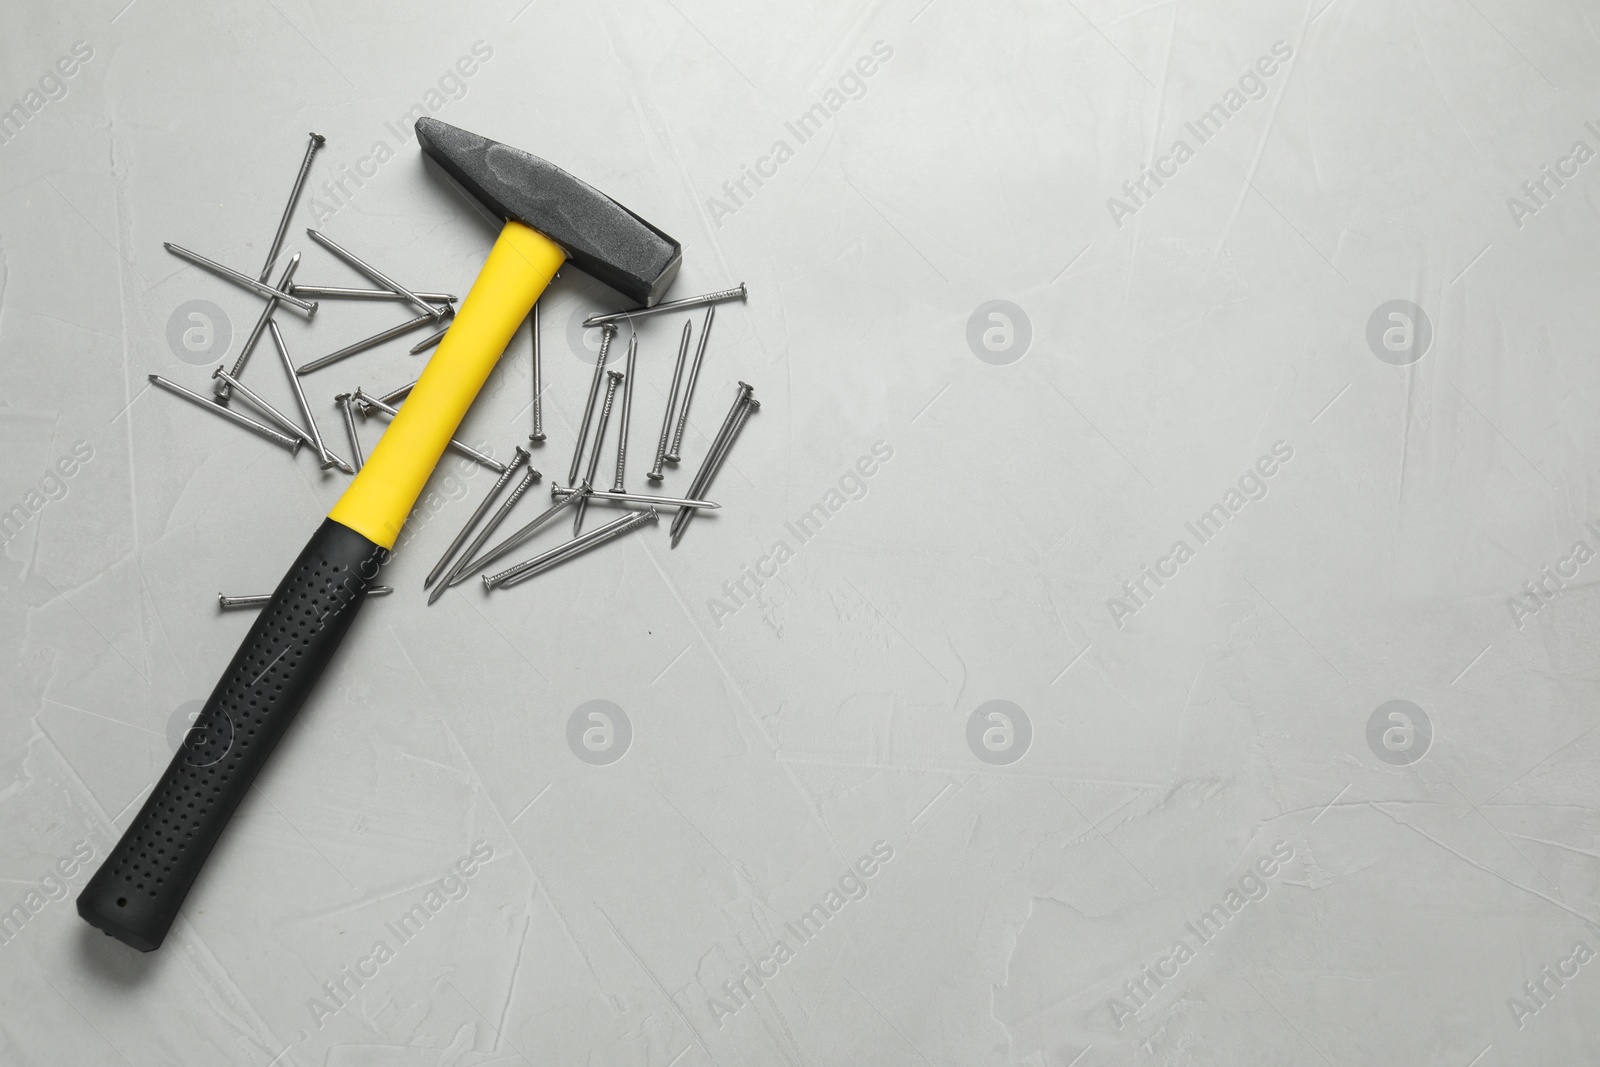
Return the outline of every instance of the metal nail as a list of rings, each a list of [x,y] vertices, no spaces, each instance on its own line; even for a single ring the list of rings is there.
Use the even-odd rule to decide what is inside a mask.
[[[649,307],[620,312],[593,315],[584,321],[584,328],[590,328],[605,324],[637,319],[674,311],[686,310],[733,300],[744,301],[747,297],[747,286],[741,282],[737,287],[690,298],[666,302]]]
[[[401,296],[421,313],[428,316],[436,322],[444,316],[444,309],[429,303],[420,297],[401,286],[375,267],[356,256],[316,229],[308,228],[307,232],[310,237],[366,275],[373,281]]]
[[[300,299],[182,247],[165,241],[163,246],[171,253],[238,285],[266,298],[275,298],[284,303],[303,311],[309,316],[315,315],[317,304]]]
[[[499,544],[457,569],[451,583],[463,581],[473,573],[480,572],[489,564],[524,543],[562,511],[576,503],[578,499],[590,490],[586,483],[580,483],[577,492],[569,491],[565,499],[554,504]]]
[[[318,149],[326,143],[326,137],[311,131],[309,135],[310,140],[263,266],[258,279],[265,283],[281,250],[292,215],[307,181],[313,157]],[[238,370],[232,372],[237,376]],[[281,283],[278,288],[284,288]]]
[[[691,482],[689,496],[697,496],[703,488],[703,481],[713,459],[723,447],[745,401],[753,392],[753,387],[740,381],[735,398],[717,432],[707,449],[700,468]]]
[[[455,438],[451,438],[447,443],[447,447],[497,473],[504,473],[507,466]],[[383,401],[366,395],[361,389],[357,388],[352,395],[353,400],[362,410],[363,415],[369,415],[374,410],[392,417],[398,414],[398,410]]]
[[[378,346],[415,329],[430,324],[435,321],[428,316],[419,316],[347,346],[337,351],[312,361],[298,369],[298,373],[303,375],[317,371],[348,357]],[[453,317],[454,312],[453,308],[448,310]]]
[[[288,434],[315,448],[315,442],[306,430],[239,380],[226,371],[219,365],[212,376],[220,385],[236,393]],[[330,450],[328,454],[338,468],[349,474],[355,474],[355,469]]]
[[[498,574],[485,576],[483,580],[487,589],[508,588],[642,526],[657,521],[658,514],[653,507],[643,511],[631,512],[594,531]]]
[[[311,409],[275,320],[268,322],[268,329],[271,335],[305,422],[305,428],[311,438],[311,444],[318,454],[321,468],[325,470],[339,465],[328,453]]]
[[[606,430],[618,385],[625,378],[621,372],[609,371],[605,397],[598,419],[593,446],[585,482],[592,486],[596,478]],[[575,511],[573,532],[575,536],[581,532],[581,527],[587,506],[587,499],[581,499]]]
[[[634,382],[637,352],[637,335],[632,335],[630,339],[625,365],[622,403],[619,418],[619,440],[617,449],[614,481],[611,492],[619,494],[624,492],[625,473],[629,432],[631,416],[631,400]]]
[[[760,408],[760,404],[753,396],[753,386],[741,381],[738,386],[734,403],[727,415],[717,438],[709,449],[696,478],[691,483],[693,494],[698,494],[708,489],[743,423],[743,419]]]
[[[711,327],[714,319],[715,307],[711,306],[707,309],[694,359],[684,391],[681,409],[678,414],[678,419],[671,446],[665,457],[666,461],[676,464],[680,461],[682,442],[694,392],[706,349]]]
[[[733,419],[717,447],[709,453],[691,489],[690,496],[701,496],[709,489],[749,416],[760,408],[760,403],[753,396],[753,388],[741,381],[734,408],[730,413]],[[698,510],[690,508],[682,508],[674,519],[671,528],[671,547],[675,548]]]
[[[532,485],[539,481],[541,476],[539,471],[530,467],[522,479],[464,552],[458,566],[450,572],[449,576],[430,593],[427,603],[432,604],[449,588],[464,580],[470,572],[465,570],[465,566],[474,556],[504,521],[516,504]]]
[[[701,499],[621,492],[589,490],[589,494],[594,500],[643,504],[659,507],[680,507],[720,509],[720,504]],[[557,485],[551,485],[552,500],[565,500],[579,491]]]
[[[230,374],[234,379],[239,377],[279,303],[278,297],[272,297],[267,300],[256,323],[241,349]],[[276,286],[278,290],[286,291],[301,260],[301,254],[296,252],[289,260]],[[230,396],[230,386],[226,380],[219,380],[214,393],[220,403],[227,403]]]
[[[419,354],[437,345],[451,328],[447,325],[420,341],[409,349],[409,353],[414,355]]]
[[[218,601],[221,608],[226,610],[230,609],[257,608],[265,606],[272,598],[272,594],[258,594],[231,596],[219,593]],[[385,585],[375,585],[368,588],[365,595],[369,597],[389,595],[394,591],[392,587]]]
[[[294,284],[287,291],[294,295],[331,299],[344,299],[394,301],[406,302],[407,298],[402,294],[385,289],[366,289],[331,286],[306,286]],[[427,292],[419,292],[414,294],[430,304],[454,304],[460,299],[454,294]]]
[[[603,337],[577,438],[576,445],[567,480],[569,485],[577,482],[589,431],[589,425],[604,377],[606,362],[610,343],[617,330],[614,326],[607,325],[603,329]]]
[[[302,445],[298,438],[287,436],[269,427],[220,405],[201,395],[193,392],[156,374],[149,374],[148,379],[152,384],[190,401],[212,413],[278,444],[295,454]]]
[[[236,390],[242,397],[282,430],[291,436],[299,437],[305,443],[309,443],[309,437],[300,426],[228,372],[219,364],[213,373],[213,379],[218,382],[217,391],[220,395],[222,389]]]
[[[532,340],[532,419],[533,427],[529,442],[537,444],[546,440],[542,422],[542,361],[541,356],[540,305],[537,301],[531,311],[530,319]]]
[[[398,405],[418,384],[417,379],[379,398],[382,403],[390,405]]]
[[[352,403],[353,399],[352,394],[347,392],[336,395],[335,400],[340,407],[350,443],[354,459],[354,469],[351,473],[357,471],[364,466],[364,457],[355,421],[355,416]]]
[[[691,333],[691,323],[686,320],[683,326],[677,358],[669,392],[653,468],[646,476],[651,482],[659,482],[663,480],[663,468],[668,447],[680,382],[686,364]]]
[[[515,450],[512,461],[501,474],[448,547],[443,555],[425,579],[424,588],[429,588],[443,575],[460,548],[495,501],[516,470],[530,458],[530,454],[518,446]]]

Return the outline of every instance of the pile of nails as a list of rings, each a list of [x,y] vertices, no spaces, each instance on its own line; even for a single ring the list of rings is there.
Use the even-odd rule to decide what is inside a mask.
[[[689,361],[692,326],[684,322],[653,464],[646,477],[659,485],[667,464],[677,465],[717,303],[747,298],[743,283],[734,288],[633,310],[597,314],[584,321],[584,328],[601,328],[602,338],[565,486],[551,485],[552,506],[492,547],[484,547],[541,474],[531,466],[532,452],[518,445],[509,463],[502,463],[454,438],[447,447],[496,473],[499,477],[423,583],[432,605],[445,591],[481,573],[486,590],[506,589],[658,519],[657,508],[675,508],[670,545],[675,548],[699,510],[721,507],[704,498],[748,418],[760,406],[750,385],[740,382],[733,401],[684,497],[628,492],[624,484],[639,338],[629,336],[624,371],[607,370],[608,355],[620,324],[660,314],[706,308],[694,357]],[[303,445],[313,450],[322,469],[355,475],[364,461],[355,415],[393,417],[416,381],[376,397],[358,388],[334,396],[348,436],[352,461],[328,448],[303,388],[302,377],[429,325],[437,329],[409,350],[417,355],[440,343],[448,329],[458,299],[454,294],[411,291],[319,230],[307,229],[310,238],[376,284],[377,289],[298,285],[294,280],[302,254],[292,254],[273,285],[268,282],[311,169],[313,158],[327,139],[313,132],[263,266],[254,278],[173,243],[164,244],[169,252],[264,299],[264,307],[229,371],[218,365],[210,397],[152,373],[149,382],[296,454]],[[313,318],[322,299],[403,302],[418,312],[416,317],[297,367],[273,317],[284,306]],[[301,417],[292,419],[240,380],[263,334],[269,334]],[[573,512],[573,538],[534,557],[492,573],[487,570],[569,509]],[[539,306],[532,310],[532,448],[544,444]],[[609,491],[595,488],[601,454],[620,388],[614,477]],[[590,502],[624,505],[621,516],[585,534],[582,528]],[[261,607],[268,594],[218,595],[222,609]],[[228,406],[236,397],[267,421],[262,422]],[[495,503],[524,465],[527,469],[498,508]],[[393,592],[388,586],[376,586],[374,596]]]

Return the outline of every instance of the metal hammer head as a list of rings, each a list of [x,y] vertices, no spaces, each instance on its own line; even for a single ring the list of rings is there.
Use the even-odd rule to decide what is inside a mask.
[[[421,117],[414,123],[420,146],[449,176],[498,216],[530,226],[564,248],[575,266],[646,307],[658,303],[681,266],[681,247],[677,241],[604,194],[543,159],[429,117]]]

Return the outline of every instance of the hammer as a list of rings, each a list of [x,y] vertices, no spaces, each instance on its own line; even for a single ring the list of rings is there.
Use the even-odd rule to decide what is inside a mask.
[[[367,461],[283,578],[223,674],[172,761],[127,830],[76,900],[81,918],[134,948],[148,952],[159,948],[214,844],[344,638],[443,451],[508,343],[560,266],[567,261],[645,307],[658,303],[682,264],[680,243],[596,189],[542,159],[425,116],[415,123],[420,148],[458,184],[506,223],[437,351]]]

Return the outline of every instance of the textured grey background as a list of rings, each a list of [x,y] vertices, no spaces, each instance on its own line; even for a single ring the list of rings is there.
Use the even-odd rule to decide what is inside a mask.
[[[1594,333],[1600,30],[1581,0],[984,3],[948,0],[746,8],[697,0],[416,4],[108,2],[10,5],[0,37],[0,105],[21,101],[27,120],[0,145],[0,508],[9,509],[1,582],[0,1063],[455,1065],[506,1063],[703,1064],[1585,1064],[1600,1056],[1600,833],[1592,731],[1600,679]],[[150,371],[199,386],[220,356],[179,358],[167,322],[186,300],[212,300],[241,337],[259,302],[165,254],[170,239],[255,273],[311,128],[329,136],[290,239],[305,283],[360,284],[302,233],[313,222],[415,287],[465,292],[494,233],[421,159],[400,118],[415,107],[546,156],[620,198],[685,243],[679,296],[747,281],[753,297],[719,315],[689,437],[691,470],[740,378],[764,401],[713,494],[726,505],[670,552],[659,527],[500,596],[464,588],[425,610],[420,580],[489,481],[448,466],[389,575],[399,595],[369,603],[341,656],[237,818],[161,952],[142,957],[77,921],[71,900],[169,759],[174,718],[205,695],[250,622],[213,596],[268,591],[346,483],[144,385]],[[535,464],[563,478],[588,372],[568,325],[616,299],[569,271],[545,301],[550,439]],[[471,413],[466,432],[503,455],[528,432],[528,358],[520,341]],[[306,379],[336,444],[333,392],[409,381],[421,363],[398,342]],[[279,316],[304,359],[399,321],[400,308],[327,302],[314,322]],[[635,456],[653,440],[679,325],[675,317],[642,328]],[[599,699],[628,715],[632,746],[609,766],[580,761],[566,741],[569,717]],[[1424,320],[1386,317],[1392,300],[1417,304],[1432,335],[1426,351],[1394,352]],[[804,143],[786,126],[819,101],[838,110]],[[288,401],[269,348],[246,377]],[[819,503],[830,517],[804,544],[786,527]],[[1187,526],[1219,502],[1229,521],[1204,543]],[[831,917],[805,941],[788,928],[815,904]],[[1122,189],[1153,162],[1170,176],[1132,197]],[[391,924],[420,904],[427,924],[403,942]],[[51,73],[78,41],[91,56],[59,83]],[[1223,105],[1205,143],[1184,125]],[[882,41],[871,77],[843,77]],[[728,599],[747,566],[771,576]],[[443,881],[477,847],[471,878]]]

